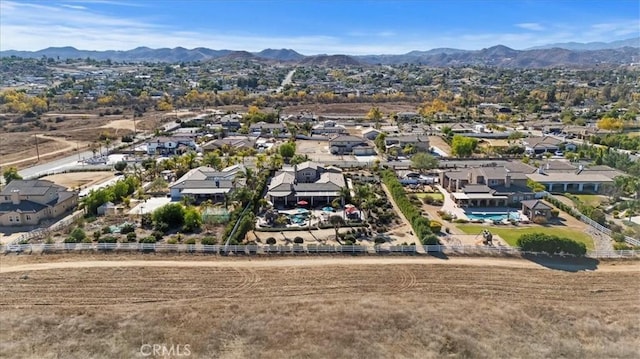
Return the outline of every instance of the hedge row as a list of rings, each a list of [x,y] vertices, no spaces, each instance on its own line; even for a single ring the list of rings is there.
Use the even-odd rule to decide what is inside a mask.
[[[396,203],[400,210],[411,224],[414,232],[423,244],[428,245],[438,244],[437,236],[434,236],[430,228],[430,222],[427,218],[423,217],[418,209],[409,199],[402,185],[393,171],[387,169],[381,172],[381,177],[383,182],[389,190],[393,199]]]
[[[541,252],[552,254],[566,253],[581,256],[586,255],[586,245],[568,238],[555,236],[542,233],[533,233],[520,236],[516,242],[518,247],[520,247],[522,251]]]

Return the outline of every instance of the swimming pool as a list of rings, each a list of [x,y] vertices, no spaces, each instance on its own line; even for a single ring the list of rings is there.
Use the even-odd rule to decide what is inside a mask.
[[[465,212],[465,215],[471,220],[485,220],[500,221],[504,220],[508,218],[516,221],[520,220],[520,214],[514,211],[515,212]]]

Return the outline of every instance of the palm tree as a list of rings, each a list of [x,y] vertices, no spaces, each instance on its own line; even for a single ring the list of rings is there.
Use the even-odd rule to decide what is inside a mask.
[[[266,161],[266,155],[262,154],[258,154],[257,156],[256,154],[256,166],[258,169],[258,171],[262,171],[264,169]]]
[[[337,215],[334,215],[329,218],[329,222],[334,226],[336,242],[337,240],[339,244],[340,243],[339,238],[339,230],[340,226],[344,225],[345,221],[344,220],[341,216]]]
[[[349,188],[347,187],[349,186],[344,186],[346,187],[342,187],[339,191],[338,197],[340,198],[342,206],[343,207],[345,206],[346,202],[350,201],[351,197],[351,193]]]
[[[238,178],[245,178],[246,180],[246,187],[253,189],[255,186],[256,177],[254,171],[250,168],[245,168],[245,170],[238,173]]]

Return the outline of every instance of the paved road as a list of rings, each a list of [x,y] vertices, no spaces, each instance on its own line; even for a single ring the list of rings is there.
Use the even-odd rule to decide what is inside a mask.
[[[70,167],[80,166],[79,159],[88,158],[92,157],[93,153],[90,151],[83,151],[66,157],[48,162],[43,164],[34,166],[20,170],[19,173],[22,177],[26,178],[35,177],[39,176],[40,174],[44,174]]]
[[[292,79],[295,73],[296,69],[293,69],[288,73],[282,82],[280,87],[278,87],[276,91],[279,93],[283,91],[284,87],[292,82]]]

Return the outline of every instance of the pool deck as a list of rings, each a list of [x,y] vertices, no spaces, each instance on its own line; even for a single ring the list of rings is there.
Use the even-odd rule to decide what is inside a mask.
[[[463,219],[471,221],[471,219],[467,215],[465,211],[466,210],[470,212],[487,213],[487,214],[494,213],[499,213],[516,212],[519,214],[521,222],[530,220],[520,211],[512,208],[504,207],[485,207],[461,208],[450,198],[450,193],[445,189],[439,185],[434,185],[444,196],[443,206],[442,206],[441,210],[445,212],[449,213],[457,219]],[[485,220],[485,222],[493,222],[490,220]]]

